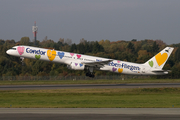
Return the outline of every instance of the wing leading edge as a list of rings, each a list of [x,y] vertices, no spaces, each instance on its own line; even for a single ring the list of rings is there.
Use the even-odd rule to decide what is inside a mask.
[[[89,62],[81,62],[81,64],[82,64],[93,67],[103,67],[105,65],[110,64],[108,63],[114,61],[112,60],[103,60],[105,61],[101,61]]]

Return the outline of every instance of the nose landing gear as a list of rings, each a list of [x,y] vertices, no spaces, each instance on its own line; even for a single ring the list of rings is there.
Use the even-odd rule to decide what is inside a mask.
[[[23,67],[25,65],[24,61],[24,57],[20,57],[22,64]]]

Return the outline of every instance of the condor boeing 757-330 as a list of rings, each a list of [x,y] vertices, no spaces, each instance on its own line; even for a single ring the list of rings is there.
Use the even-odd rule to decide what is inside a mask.
[[[26,46],[20,45],[22,46],[15,46],[10,49],[6,51],[7,54],[18,57],[25,58],[35,59],[39,60],[48,61],[65,64],[67,64],[67,67],[72,70],[85,70],[86,72],[86,76],[93,77],[94,77],[94,70],[110,71],[116,73],[126,74],[133,75],[163,75],[168,74],[168,71],[166,71],[162,70],[162,69],[172,52],[174,48],[170,47],[167,47],[160,52],[149,60],[143,64],[122,61],[120,60],[116,60],[105,58],[91,56],[78,54],[76,53],[72,53],[61,51],[48,49],[35,47],[30,46]]]

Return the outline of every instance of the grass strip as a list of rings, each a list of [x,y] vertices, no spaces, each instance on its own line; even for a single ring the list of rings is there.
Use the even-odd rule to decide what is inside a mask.
[[[0,85],[45,85],[50,84],[48,85],[52,84],[50,85],[59,84],[114,84],[131,83],[180,83],[180,79],[129,79],[127,80],[74,80],[76,81],[70,80],[35,80],[31,81],[27,80],[29,81],[23,80],[14,80],[4,81],[0,81]]]
[[[118,89],[78,89],[44,90],[17,90],[0,91],[0,107],[4,107],[9,108],[9,107],[18,108],[170,108],[174,107],[179,108],[180,106],[180,88],[146,88],[124,89],[120,88]]]

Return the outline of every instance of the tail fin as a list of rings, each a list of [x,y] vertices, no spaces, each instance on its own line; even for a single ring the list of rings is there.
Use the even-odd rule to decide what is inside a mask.
[[[165,48],[160,52],[153,57],[145,63],[144,64],[144,65],[149,66],[152,68],[157,69],[162,69],[163,68],[165,64],[172,52],[174,48],[170,47],[167,47]]]

